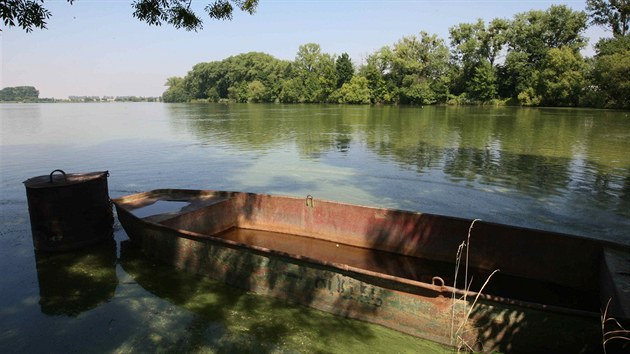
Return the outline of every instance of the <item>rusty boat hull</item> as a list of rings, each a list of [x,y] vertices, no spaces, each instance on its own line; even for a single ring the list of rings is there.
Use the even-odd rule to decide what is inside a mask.
[[[630,317],[630,253],[627,247],[576,236],[422,213],[360,206],[320,200],[235,192],[163,189],[113,199],[120,222],[131,240],[149,257],[253,292],[272,296],[332,313],[381,325],[413,335],[449,345],[465,345],[484,352],[521,352],[587,353],[603,351],[600,312],[611,298],[609,314],[623,320]],[[463,253],[456,273],[458,248],[467,239],[470,245]]]

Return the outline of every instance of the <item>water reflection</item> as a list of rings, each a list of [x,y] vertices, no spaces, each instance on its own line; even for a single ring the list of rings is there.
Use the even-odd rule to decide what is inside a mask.
[[[118,281],[116,274],[116,243],[112,238],[100,244],[83,250],[59,253],[50,253],[35,251],[37,275],[39,284],[41,312],[48,315],[57,315],[76,316],[83,312],[90,310],[108,301],[113,297]]]
[[[444,170],[452,180],[464,179],[494,186],[510,187],[525,192],[529,195],[548,195],[560,194],[562,189],[566,187],[569,177],[568,165],[570,160],[559,158],[530,155],[513,154],[508,152],[496,152],[496,154],[489,150],[484,150],[468,148],[460,148],[451,150],[447,150],[444,159]]]
[[[627,112],[549,109],[364,106],[277,105],[109,104],[22,104],[17,108],[40,114],[8,117],[14,106],[1,104],[0,175],[0,264],[5,272],[0,279],[0,346],[12,352],[131,351],[135,348],[162,350],[203,347],[207,337],[218,353],[257,343],[247,331],[274,336],[265,320],[273,319],[290,332],[281,332],[268,342],[295,344],[289,348],[309,348],[321,352],[409,352],[428,352],[417,343],[373,327],[369,337],[360,322],[327,327],[333,321],[280,304],[263,306],[259,297],[239,298],[240,302],[220,313],[231,317],[224,325],[201,313],[217,303],[205,281],[180,275],[168,278],[168,270],[123,254],[123,270],[114,273],[115,249],[98,256],[74,257],[33,254],[23,180],[47,170],[73,165],[75,170],[111,169],[113,173],[110,186],[112,197],[155,188],[218,188],[282,194],[307,195],[349,202],[424,211],[474,218],[480,215],[486,220],[550,229],[630,243],[630,122]],[[262,310],[252,318],[249,307]],[[94,280],[80,275],[94,273]],[[127,239],[121,230],[117,239]],[[37,267],[33,267],[33,256],[37,257]]]
[[[31,135],[41,130],[42,123],[41,120],[41,112],[39,104],[3,104],[2,111],[2,118],[0,122],[3,138],[18,135]]]
[[[360,170],[373,163],[370,156],[352,155],[353,161],[343,159],[355,149],[371,151],[387,161],[393,161],[405,168],[414,168],[419,175],[436,171],[443,173],[448,182],[470,186],[501,188],[534,198],[557,196],[563,198],[578,198],[581,203],[594,203],[621,215],[627,215],[630,166],[630,124],[622,112],[568,109],[537,109],[477,107],[454,108],[450,107],[373,107],[298,105],[204,105],[170,105],[171,121],[174,126],[188,130],[201,144],[219,144],[227,149],[268,152],[294,145],[303,159],[320,159],[323,155],[338,154],[342,164],[355,166]]]
[[[300,155],[306,158],[317,158],[330,151],[349,152],[354,132],[353,126],[356,115],[344,116],[344,111],[334,106],[316,109],[309,105],[295,105],[290,106],[257,104],[250,105],[200,104],[198,105],[170,105],[172,124],[178,130],[184,129],[190,132],[203,144],[215,145],[219,143],[237,151],[253,151],[266,152],[286,146],[288,143],[295,144]]]

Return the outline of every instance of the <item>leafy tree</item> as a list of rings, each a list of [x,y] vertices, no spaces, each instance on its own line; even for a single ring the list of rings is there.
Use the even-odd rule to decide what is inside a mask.
[[[469,82],[467,92],[470,98],[476,101],[486,102],[495,98],[497,94],[497,85],[496,81],[497,79],[495,69],[490,62],[484,59],[476,66]]]
[[[420,37],[412,36],[404,37],[393,45],[391,60],[391,79],[399,89],[399,99],[401,103],[422,104],[429,104],[441,101],[445,101],[449,91],[446,85],[448,78],[448,64],[449,52],[443,40],[434,35],[430,35],[425,32],[421,32]]]
[[[328,102],[330,96],[337,88],[338,77],[337,74],[334,57],[329,54],[323,54],[319,63],[317,67],[318,78],[320,89],[317,96],[317,102]]]
[[[534,76],[537,71],[535,67],[529,63],[529,57],[528,53],[522,52],[509,52],[506,57],[504,64],[499,69],[498,75],[499,79],[499,94],[503,97],[515,98],[520,93],[534,86]]]
[[[186,92],[191,98],[200,99],[208,98],[210,96],[208,90],[212,87],[216,87],[222,76],[222,68],[220,62],[210,62],[208,63],[201,63],[194,65],[191,71],[185,76],[183,84]],[[217,90],[214,91],[218,94]]]
[[[597,25],[610,27],[615,37],[622,37],[629,33],[630,17],[630,0],[586,0],[587,10],[592,24]]]
[[[552,6],[545,11],[531,11],[515,15],[513,20],[495,19],[487,23],[481,20],[469,24],[463,23],[449,29],[452,52],[448,50],[441,38],[422,32],[417,36],[405,36],[391,46],[386,46],[368,56],[355,75],[354,68],[346,52],[336,58],[323,52],[317,43],[308,43],[300,46],[294,61],[281,61],[267,54],[251,52],[230,57],[221,61],[197,64],[182,78],[170,78],[164,96],[166,102],[200,99],[215,101],[225,99],[241,102],[269,102],[306,103],[311,102],[433,104],[447,101],[451,92],[459,96],[448,101],[455,103],[472,103],[487,102],[499,97],[524,105],[576,106],[583,105],[629,107],[630,81],[630,35],[599,40],[596,57],[584,59],[579,52],[587,43],[583,35],[587,19],[585,12],[574,11],[565,6]]]
[[[0,90],[0,101],[36,101],[39,96],[39,91],[35,87],[31,86],[18,86],[16,87],[6,87]]]
[[[543,64],[549,50],[556,48],[567,48],[572,50],[576,56],[587,42],[583,34],[586,28],[587,17],[584,12],[574,11],[564,5],[557,6],[553,5],[545,11],[532,11],[516,14],[507,31],[508,51],[505,62],[499,71],[500,93],[505,97],[518,98],[521,103],[525,102],[536,104],[541,96],[539,80]]]
[[[473,62],[480,62],[485,58],[492,66],[507,42],[506,34],[509,24],[507,20],[499,19],[492,20],[487,27],[482,19],[478,19],[476,23],[472,24],[464,23],[450,28],[449,30],[453,55],[456,61],[461,64]]]
[[[192,0],[137,0],[132,3],[134,17],[151,25],[161,25],[165,23],[172,25],[176,28],[182,28],[196,31],[203,28],[203,21],[191,7]],[[2,0],[0,4],[0,15],[6,27],[18,26],[28,32],[36,28],[45,29],[47,20],[52,16],[51,12],[45,8],[43,0]],[[255,11],[259,0],[216,0],[207,5],[204,10],[212,19],[231,20],[235,7],[252,15]],[[71,5],[75,0],[67,0]]]
[[[542,99],[541,103],[545,105],[578,106],[582,90],[586,85],[586,75],[587,65],[579,53],[575,53],[570,47],[562,47],[560,48],[553,48],[549,50],[542,64],[539,79],[538,91]]]
[[[10,27],[18,26],[27,32],[30,32],[34,28],[46,29],[46,22],[51,16],[51,12],[43,6],[43,0],[4,0],[0,2],[0,16],[1,16],[5,26]],[[72,4],[74,0],[66,0],[71,4]]]
[[[350,58],[347,53],[343,53],[342,55],[337,58],[335,63],[335,67],[337,78],[337,88],[341,88],[344,83],[349,82],[352,78],[354,74],[354,67]]]
[[[185,89],[184,83],[184,79],[179,77],[171,77],[167,79],[165,86],[168,86],[168,88],[162,95],[162,100],[169,103],[172,102],[187,102],[190,98],[187,93]]]
[[[333,100],[339,103],[362,104],[369,104],[371,101],[371,93],[368,80],[366,77],[358,76],[353,76],[349,82],[344,83],[340,89],[333,94]]]
[[[392,103],[427,104],[439,102],[445,102],[448,96],[449,72],[449,52],[445,45],[443,40],[434,35],[430,35],[425,32],[421,32],[419,37],[413,36],[405,36],[391,47],[384,47],[367,57],[366,64],[359,69],[359,75],[366,78],[372,95],[372,102]]]
[[[467,87],[477,66],[481,61],[484,56],[484,39],[486,35],[485,22],[480,19],[474,24],[465,23],[449,28],[450,38],[452,50],[451,56],[456,68],[454,72],[452,86],[452,92],[456,94],[460,94],[467,91]]]
[[[460,24],[449,29],[452,49],[452,56],[456,65],[452,87],[455,94],[465,92],[473,99],[484,101],[494,98],[497,92],[496,83],[496,70],[494,64],[506,42],[505,32],[509,26],[507,20],[497,19],[491,21],[487,29],[483,20],[479,19],[475,24]]]
[[[604,38],[600,39],[596,45],[597,56],[610,55],[616,53],[622,52],[630,49],[630,34],[622,37],[620,36],[612,38]]]
[[[624,108],[630,108],[630,38],[627,36],[601,41],[597,44],[598,53],[595,58],[593,73],[593,78],[594,82],[601,94],[606,96],[606,105],[611,107]]]
[[[332,56],[321,52],[320,44],[308,43],[300,46],[294,62],[293,70],[294,76],[301,81],[302,93],[300,96],[300,102],[324,102],[328,100],[328,96],[336,89],[337,81],[335,62]]]
[[[383,47],[378,51],[368,56],[366,60],[366,64],[359,69],[359,75],[364,77],[368,80],[368,84],[371,94],[371,102],[376,103],[390,103],[394,101],[392,93],[394,90],[394,86],[389,78],[391,71],[391,61],[392,53],[389,47]]]
[[[256,103],[257,102],[264,102],[266,99],[266,89],[264,84],[260,81],[254,80],[247,85],[247,101]]]
[[[279,94],[279,101],[286,103],[294,103],[305,102],[302,94],[304,90],[303,85],[300,79],[294,77],[290,79],[284,80],[281,85],[281,90]]]
[[[228,98],[233,101],[243,103],[248,101],[248,84],[245,82],[238,82],[228,88]]]
[[[487,33],[484,39],[483,54],[484,52],[486,58],[493,67],[496,61],[500,56],[508,40],[507,35],[510,26],[510,22],[508,20],[495,18],[489,24],[486,30]]]
[[[279,92],[280,80],[285,76],[283,74],[288,63],[280,60],[268,54],[255,52],[251,52],[230,57],[222,61],[220,65],[220,77],[217,83],[218,89],[220,94],[223,98],[227,97],[227,88],[242,82],[248,83],[257,80],[261,82],[269,92],[265,93],[266,96],[272,97]]]
[[[520,92],[519,93],[517,97],[519,104],[523,105],[524,106],[537,106],[541,104],[542,98],[536,93],[535,89],[531,87],[527,87],[526,89]]]
[[[400,91],[400,103],[426,105],[437,103],[438,98],[435,91],[431,87],[430,83],[425,79],[416,77],[409,75],[404,78],[403,83],[403,87]]]
[[[300,75],[306,75],[306,73],[311,73],[315,72],[317,62],[320,60],[322,54],[320,45],[315,43],[308,43],[303,45],[299,46],[297,54],[295,60],[295,65]]]
[[[302,89],[299,102],[315,102],[319,92],[320,86],[317,72],[316,71],[317,65],[322,56],[320,44],[309,43],[299,46],[299,48],[294,63],[294,69],[295,77],[300,80]]]
[[[281,82],[289,65],[287,61],[282,61],[264,53],[251,52],[233,56],[217,62],[200,63],[195,65],[184,78],[184,90],[191,99],[208,99],[215,102],[221,99],[238,97],[237,101],[248,101],[250,97],[248,89],[243,87],[258,80],[265,92],[257,93],[255,100],[272,101],[277,98],[281,89]],[[232,94],[228,91],[232,88]]]
[[[587,41],[583,34],[587,26],[587,17],[585,13],[580,11],[574,11],[564,5],[555,5],[544,11],[535,10],[515,15],[507,33],[508,43],[511,51],[527,53],[529,63],[538,64],[546,55],[548,49],[566,46],[578,51],[586,45]]]
[[[219,102],[221,98],[216,88],[217,87],[210,87],[206,92],[207,100],[210,102]]]

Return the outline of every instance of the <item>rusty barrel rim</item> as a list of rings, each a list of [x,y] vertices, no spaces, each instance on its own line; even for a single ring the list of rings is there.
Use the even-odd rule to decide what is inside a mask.
[[[38,176],[30,178],[23,182],[27,188],[54,188],[78,184],[101,178],[105,178],[109,177],[109,171],[102,171],[82,173],[67,173],[60,169],[55,169],[50,174]],[[59,172],[62,174],[55,174],[55,172]]]

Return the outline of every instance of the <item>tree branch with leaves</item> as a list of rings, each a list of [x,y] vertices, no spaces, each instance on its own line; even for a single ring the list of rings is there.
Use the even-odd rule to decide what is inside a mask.
[[[630,21],[630,0],[586,0],[587,10],[592,24],[607,27],[611,29],[615,37],[622,37],[629,33]]]
[[[203,29],[203,20],[192,7],[192,0],[136,0],[131,5],[133,11],[132,16],[151,25],[160,26],[168,23],[178,29],[183,28],[189,31],[195,31]],[[6,27],[20,27],[28,33],[35,29],[46,29],[47,22],[53,14],[44,5],[44,0],[0,0],[0,16]],[[217,0],[206,5],[204,10],[210,18],[218,20],[232,20],[235,7],[252,15],[256,10],[259,0]],[[72,5],[75,0],[66,0]]]

